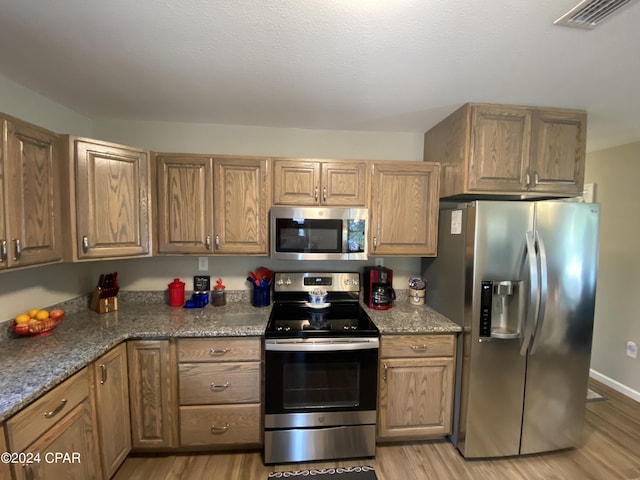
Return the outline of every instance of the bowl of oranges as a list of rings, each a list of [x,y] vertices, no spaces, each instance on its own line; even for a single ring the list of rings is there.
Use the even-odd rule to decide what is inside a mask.
[[[41,336],[50,334],[52,330],[60,324],[64,318],[65,312],[60,309],[55,309],[50,311],[43,309],[33,309],[26,313],[22,313],[16,316],[11,326],[12,331],[18,335],[29,336]]]

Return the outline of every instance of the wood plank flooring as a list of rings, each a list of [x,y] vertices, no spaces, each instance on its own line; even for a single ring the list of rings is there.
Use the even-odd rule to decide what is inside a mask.
[[[375,459],[267,466],[263,465],[261,452],[231,453],[129,456],[115,475],[114,480],[265,480],[269,472],[340,466],[374,465],[379,480],[454,480],[617,480],[640,480],[640,404],[597,382],[591,381],[590,388],[607,397],[606,401],[588,402],[585,427],[585,444],[580,448],[545,454],[487,460],[465,460],[447,440],[383,445],[377,447]]]

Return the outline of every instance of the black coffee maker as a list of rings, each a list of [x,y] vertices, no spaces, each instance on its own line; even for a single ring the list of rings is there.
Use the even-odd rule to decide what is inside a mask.
[[[391,308],[395,299],[395,292],[392,286],[393,270],[383,267],[378,266],[374,267],[365,267],[363,279],[364,297],[364,302],[369,308],[381,310],[385,310]]]

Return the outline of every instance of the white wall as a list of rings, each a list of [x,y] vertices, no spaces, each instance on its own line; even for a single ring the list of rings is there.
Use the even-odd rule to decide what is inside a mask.
[[[640,196],[638,192],[638,180],[640,176],[640,142],[588,153],[585,173],[586,183],[595,183],[595,199],[601,206],[599,265],[592,359],[591,365],[594,377],[640,401],[640,359],[635,360],[626,356],[626,341],[633,341],[640,345],[640,311],[636,303],[640,290]]]
[[[386,160],[422,160],[422,133],[354,132],[175,123],[114,121],[89,119],[72,111],[5,78],[0,75],[0,111],[58,132],[91,137],[165,152],[209,153],[349,159]],[[8,320],[24,310],[43,307],[89,293],[100,272],[118,271],[121,288],[129,290],[164,290],[175,276],[187,281],[187,288],[191,289],[193,275],[201,273],[223,278],[228,289],[248,289],[247,274],[259,266],[280,270],[314,269],[319,270],[359,270],[366,262],[275,262],[266,257],[209,257],[209,272],[198,272],[196,257],[183,256],[55,265],[0,273],[0,321]],[[394,269],[396,288],[407,288],[405,279],[419,271],[419,260],[414,258],[385,259],[385,266]]]

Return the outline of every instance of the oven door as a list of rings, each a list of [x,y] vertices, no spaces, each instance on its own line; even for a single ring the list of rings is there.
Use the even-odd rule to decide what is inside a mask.
[[[265,428],[291,428],[307,426],[327,426],[333,424],[360,424],[363,417],[375,417],[377,390],[378,338],[365,338],[346,339],[335,338],[331,339],[315,339],[308,341],[300,339],[265,341]]]

